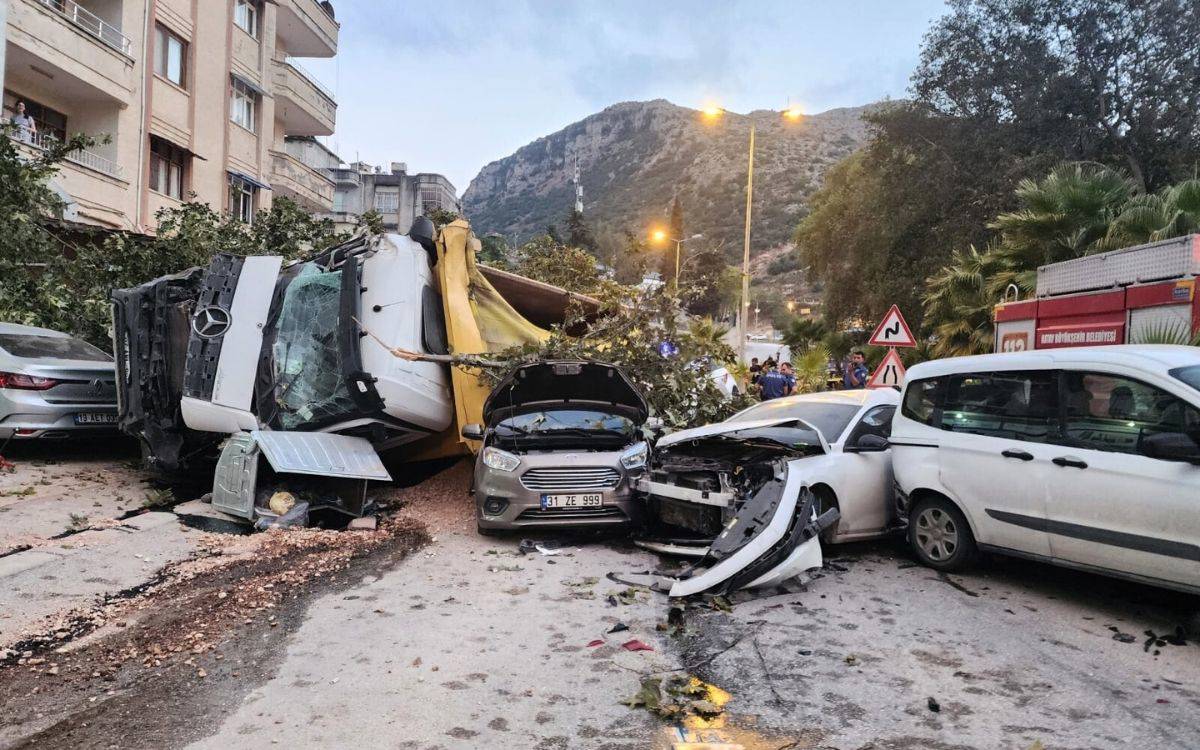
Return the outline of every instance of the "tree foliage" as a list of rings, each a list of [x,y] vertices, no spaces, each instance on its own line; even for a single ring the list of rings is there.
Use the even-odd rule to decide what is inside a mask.
[[[567,231],[566,244],[586,251],[595,257],[598,253],[599,246],[590,226],[582,212],[572,210],[567,222]]]
[[[595,257],[582,249],[565,244],[548,235],[543,235],[521,246],[516,253],[516,273],[575,292],[590,294],[597,292],[603,285]]]

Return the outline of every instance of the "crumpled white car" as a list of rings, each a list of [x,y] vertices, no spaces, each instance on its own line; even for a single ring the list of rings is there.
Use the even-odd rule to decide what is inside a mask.
[[[657,440],[651,471],[639,481],[638,488],[646,500],[651,526],[639,545],[658,552],[700,557],[695,567],[673,584],[671,594],[676,597],[704,591],[715,593],[779,583],[821,563],[819,537],[830,544],[885,535],[895,527],[891,454],[888,440],[892,416],[900,400],[897,390],[881,389],[815,393],[770,400],[744,410],[723,422],[677,432]]]

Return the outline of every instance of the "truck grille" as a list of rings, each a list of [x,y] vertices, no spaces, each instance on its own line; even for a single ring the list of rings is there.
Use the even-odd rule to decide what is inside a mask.
[[[563,467],[561,468],[533,468],[521,475],[521,483],[528,489],[541,492],[560,492],[611,489],[619,484],[622,475],[611,467]]]

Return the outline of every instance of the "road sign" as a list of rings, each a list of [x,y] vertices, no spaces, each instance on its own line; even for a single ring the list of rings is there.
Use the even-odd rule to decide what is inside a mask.
[[[916,347],[917,343],[909,327],[901,313],[897,305],[893,305],[874,331],[868,343],[873,346],[898,347]]]
[[[868,388],[901,387],[906,371],[896,350],[892,348],[888,352],[884,359],[875,370],[867,384]]]

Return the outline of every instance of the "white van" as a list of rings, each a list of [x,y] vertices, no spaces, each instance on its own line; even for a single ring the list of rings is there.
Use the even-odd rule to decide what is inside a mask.
[[[1200,593],[1200,348],[1180,346],[1109,346],[984,355],[925,362],[910,369],[891,435],[899,514],[908,519],[908,539],[920,562],[940,570],[955,570],[971,562],[979,550],[1009,554]]]

